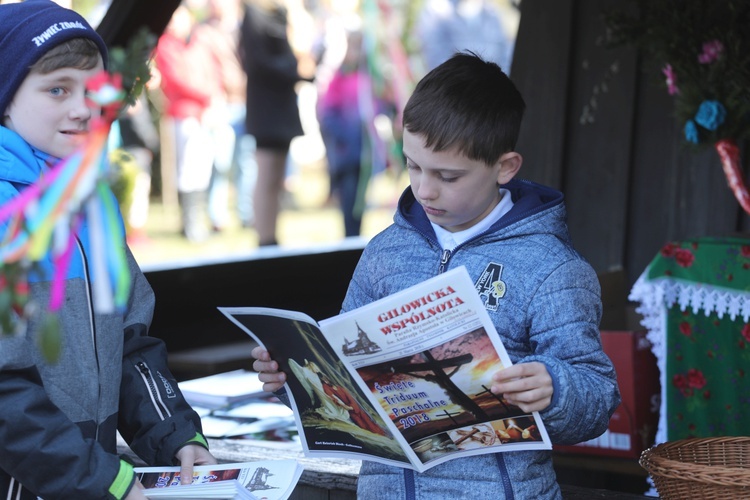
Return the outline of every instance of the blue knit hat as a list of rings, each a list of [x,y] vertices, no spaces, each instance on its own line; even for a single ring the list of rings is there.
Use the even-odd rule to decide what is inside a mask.
[[[88,38],[96,43],[106,64],[107,48],[103,40],[82,16],[49,0],[28,0],[23,2],[0,5],[0,81],[0,115],[4,112],[29,72],[32,65],[51,49],[73,38]]]

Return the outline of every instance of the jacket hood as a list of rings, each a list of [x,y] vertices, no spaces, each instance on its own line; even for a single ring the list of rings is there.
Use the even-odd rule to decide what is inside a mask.
[[[15,132],[5,127],[0,126],[0,179],[14,183],[29,184],[33,184],[39,177],[45,159],[37,155],[32,147]]]
[[[513,180],[507,184],[500,186],[510,192],[514,204],[513,208],[494,224],[490,228],[484,235],[496,235],[500,237],[514,237],[526,234],[538,234],[543,233],[552,234],[566,241],[569,239],[566,224],[566,213],[563,201],[565,196],[559,191],[527,180]],[[437,238],[429,220],[420,204],[416,200],[410,187],[407,187],[401,196],[394,221],[398,224],[411,226],[432,241],[436,242]]]

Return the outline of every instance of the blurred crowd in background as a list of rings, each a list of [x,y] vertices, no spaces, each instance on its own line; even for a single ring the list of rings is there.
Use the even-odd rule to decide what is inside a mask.
[[[293,191],[308,188],[295,180],[301,170],[315,165],[327,178],[322,204],[339,210],[343,236],[359,236],[369,204],[368,192],[374,178],[385,175],[397,180],[404,174],[400,145],[400,114],[415,82],[457,50],[470,50],[497,63],[509,74],[520,13],[518,0],[183,0],[158,42],[151,65],[152,77],[140,99],[114,125],[111,138],[112,160],[121,176],[117,191],[125,217],[129,242],[133,247],[149,241],[148,224],[153,203],[178,207],[180,236],[190,243],[200,243],[236,225],[252,234],[259,247],[285,243],[278,236],[279,213],[288,205]],[[61,4],[79,11],[96,26],[109,4],[95,0],[59,0]],[[396,200],[405,184],[393,181],[392,201]]]

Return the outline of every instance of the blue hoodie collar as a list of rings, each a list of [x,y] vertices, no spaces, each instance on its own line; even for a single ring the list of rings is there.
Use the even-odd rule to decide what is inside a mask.
[[[492,226],[490,230],[494,231],[562,203],[564,195],[559,191],[527,180],[513,180],[501,187],[509,190],[514,204],[513,208]],[[433,229],[422,207],[416,200],[409,185],[402,194],[398,204],[398,212],[407,222],[432,240],[437,240]]]
[[[0,180],[23,184],[33,184],[39,177],[45,166],[56,161],[54,157],[33,148],[17,133],[3,126],[0,126]]]

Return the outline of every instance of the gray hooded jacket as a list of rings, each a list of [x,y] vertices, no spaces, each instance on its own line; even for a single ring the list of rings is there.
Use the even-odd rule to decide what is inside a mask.
[[[351,310],[416,284],[454,267],[465,266],[473,280],[513,363],[537,361],[544,363],[553,380],[554,394],[550,406],[540,413],[552,443],[571,444],[591,439],[605,432],[612,414],[621,401],[613,365],[602,349],[599,330],[601,311],[600,287],[594,269],[572,248],[565,221],[566,215],[561,192],[529,182],[515,180],[502,187],[511,191],[514,207],[487,231],[449,251],[443,251],[425,214],[408,187],[402,196],[393,224],[369,242],[356,268],[343,305],[343,311]],[[358,483],[358,498],[421,499],[552,499],[561,497],[549,451],[521,451],[461,458],[438,465],[422,473],[372,462],[363,462]]]
[[[96,277],[90,268],[89,229],[84,222],[79,230],[66,282],[64,303],[57,312],[62,345],[60,359],[54,364],[46,362],[37,345],[37,336],[40,330],[39,315],[30,319],[21,335],[0,336],[0,498],[91,499],[113,498],[109,489],[121,469],[115,441],[118,430],[136,453],[148,464],[173,464],[175,452],[201,430],[199,417],[184,400],[166,364],[167,356],[163,342],[147,335],[155,304],[153,291],[128,250],[127,260],[132,286],[125,312],[109,314],[95,314],[91,284]],[[45,162],[45,155],[34,150],[14,132],[0,126],[0,205],[12,198],[38,179]],[[52,264],[48,257],[29,278],[29,297],[42,311],[49,304]],[[19,483],[27,488],[21,494]]]

